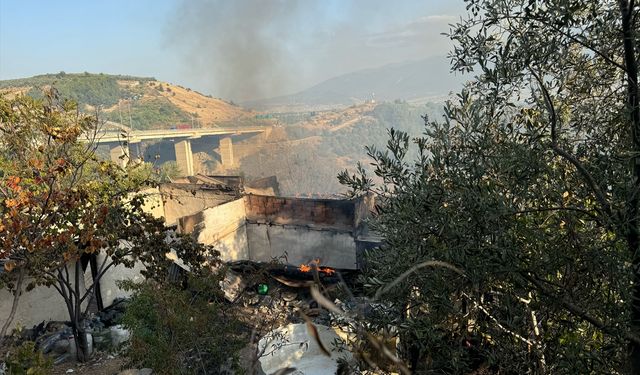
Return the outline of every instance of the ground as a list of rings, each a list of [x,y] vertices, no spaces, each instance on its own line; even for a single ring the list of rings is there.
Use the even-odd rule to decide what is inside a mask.
[[[114,375],[119,373],[122,371],[125,364],[125,359],[119,356],[115,357],[107,354],[108,353],[98,353],[87,363],[83,363],[69,362],[54,366],[52,373],[52,375],[64,375],[68,374],[81,375]],[[66,372],[71,369],[74,372]]]

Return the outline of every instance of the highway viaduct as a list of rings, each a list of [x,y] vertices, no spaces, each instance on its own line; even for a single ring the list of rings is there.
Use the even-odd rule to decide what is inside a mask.
[[[94,136],[88,137],[85,142],[92,141],[100,145],[105,145],[109,147],[111,160],[124,167],[129,161],[130,150],[128,146],[151,140],[172,140],[174,145],[176,161],[182,175],[187,176],[194,175],[194,166],[191,140],[207,137],[219,137],[220,153],[221,161],[223,168],[228,169],[234,167],[233,145],[232,137],[242,135],[254,135],[263,134],[267,137],[272,127],[267,126],[226,128],[212,127],[214,128],[182,129],[136,130],[132,130],[123,125],[111,122],[106,122],[104,127],[96,132]]]

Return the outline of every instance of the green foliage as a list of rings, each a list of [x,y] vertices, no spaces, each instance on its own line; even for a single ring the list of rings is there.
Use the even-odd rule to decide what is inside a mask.
[[[109,113],[105,113],[106,119],[116,122],[122,122],[126,125],[129,125],[129,115],[131,119],[131,127],[135,130],[155,129],[170,128],[178,123],[191,123],[191,117],[168,100],[166,97],[157,98],[134,101],[131,105],[121,109],[122,113],[115,110]]]
[[[148,281],[139,284],[125,283],[126,287],[134,292],[122,322],[132,333],[128,356],[133,365],[152,368],[156,374],[204,374],[219,373],[222,366],[230,366],[238,370],[238,351],[247,344],[239,338],[240,325],[224,302],[218,283],[220,279],[217,275],[204,275],[200,277],[189,277],[188,288],[184,289],[175,284]]]
[[[110,106],[117,103],[122,93],[117,81],[113,76],[103,75],[91,75],[85,74],[83,75],[65,75],[60,77],[60,79],[52,80],[50,84],[54,84],[57,89],[64,97],[74,100],[79,103],[95,106]],[[42,98],[42,87],[32,87],[27,95],[37,98]]]
[[[25,341],[20,346],[9,349],[9,353],[6,362],[8,375],[46,375],[50,373],[53,365],[53,360],[45,356],[39,351],[35,349],[35,342]]]
[[[513,1],[467,1],[471,16],[452,27],[451,38],[457,43],[452,57],[455,68],[478,72],[477,78],[446,107],[444,121],[426,123],[424,136],[416,137],[392,129],[386,149],[368,148],[380,183],[375,184],[362,168],[354,176],[344,171],[339,178],[357,193],[377,192],[377,214],[371,227],[385,237],[385,245],[366,254],[365,290],[389,307],[387,314],[370,319],[371,332],[395,326],[402,342],[400,354],[416,373],[463,373],[486,371],[493,373],[611,374],[638,373],[640,336],[637,322],[639,277],[637,171],[628,167],[638,163],[638,126],[632,115],[637,109],[637,86],[626,75],[637,70],[637,56],[622,44],[625,1],[549,1],[545,3]],[[637,16],[627,28],[639,30]]]
[[[48,86],[55,86],[62,96],[68,99],[71,99],[82,105],[86,104],[94,106],[101,106],[108,107],[117,104],[118,100],[129,96],[133,93],[128,89],[123,89],[116,82],[120,80],[131,81],[146,82],[155,80],[154,78],[140,77],[135,77],[123,75],[92,74],[88,73],[76,74],[69,74],[64,72],[60,72],[56,74],[49,74],[36,76],[28,78],[0,81],[0,88],[17,87],[31,87],[28,95],[39,99],[43,99],[42,90]]]
[[[179,168],[177,162],[173,161],[163,163],[159,168],[158,173],[159,183],[165,183],[170,182],[175,179],[179,177],[181,173]]]

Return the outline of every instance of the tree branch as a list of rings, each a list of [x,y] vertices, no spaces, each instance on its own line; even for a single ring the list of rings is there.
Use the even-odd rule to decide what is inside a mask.
[[[581,162],[573,155],[563,149],[558,145],[557,122],[557,115],[550,94],[546,88],[542,79],[530,66],[529,69],[532,75],[536,80],[543,94],[545,104],[549,112],[551,129],[551,144],[553,151],[573,165],[583,177],[588,186],[590,187],[601,207],[611,220],[613,217],[613,213],[610,205],[606,197],[593,177]]]
[[[545,285],[536,277],[526,273],[521,273],[522,276],[544,294],[551,298],[572,314],[577,317],[589,323],[603,332],[615,337],[621,337],[640,346],[640,337],[629,332],[620,332],[606,325],[603,321],[589,313],[571,301],[564,297],[560,297],[557,293],[547,286]]]

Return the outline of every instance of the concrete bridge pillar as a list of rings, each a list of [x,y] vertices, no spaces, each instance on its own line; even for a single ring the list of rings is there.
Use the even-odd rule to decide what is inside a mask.
[[[179,168],[183,176],[190,176],[194,175],[193,154],[191,148],[191,141],[187,139],[179,142],[176,142],[174,146],[175,147],[176,161]]]
[[[119,166],[125,168],[129,161],[129,149],[128,145],[122,144],[111,144],[110,147],[110,156],[112,161]]]
[[[220,140],[220,152],[222,165],[224,169],[234,168],[234,163],[233,146],[231,137],[226,137],[221,139]]]

